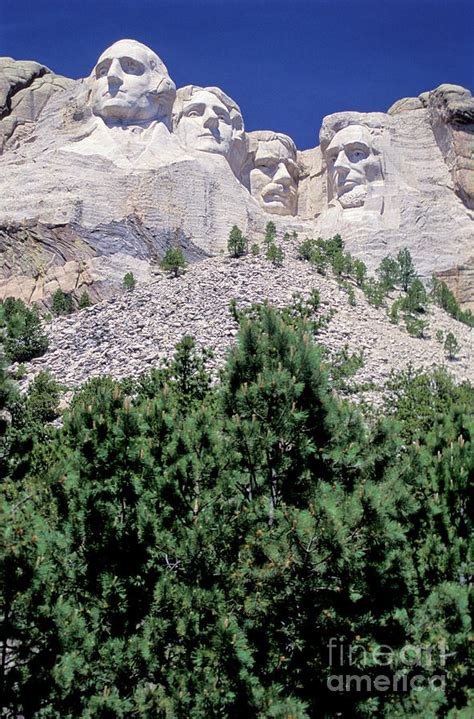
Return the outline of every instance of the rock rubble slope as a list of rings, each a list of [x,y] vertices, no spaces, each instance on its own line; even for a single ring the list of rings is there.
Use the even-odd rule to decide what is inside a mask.
[[[116,378],[132,375],[136,377],[172,354],[177,342],[185,335],[193,336],[199,346],[211,348],[215,354],[211,364],[215,370],[224,363],[226,352],[237,334],[237,326],[229,311],[229,303],[234,297],[240,307],[266,300],[277,306],[287,305],[296,291],[308,295],[313,288],[320,292],[322,313],[332,308],[337,311],[328,326],[320,332],[319,341],[331,350],[339,350],[347,344],[352,352],[364,352],[364,365],[356,376],[357,382],[384,383],[392,370],[399,370],[411,363],[418,367],[446,364],[458,381],[474,380],[473,330],[450,317],[437,307],[430,306],[427,318],[430,323],[426,338],[420,339],[409,336],[402,323],[395,325],[390,322],[384,308],[376,308],[369,304],[360,290],[356,289],[356,306],[350,306],[347,294],[332,277],[319,275],[309,264],[296,258],[296,249],[287,246],[285,262],[276,268],[261,255],[234,259],[228,257],[210,258],[190,267],[184,275],[174,279],[161,273],[153,280],[121,295],[69,316],[54,319],[47,326],[51,346],[46,354],[27,365],[27,379],[31,380],[40,370],[49,369],[57,380],[72,389],[94,376],[109,374]],[[441,343],[436,340],[437,329],[455,334],[460,346],[456,360],[448,361]]]

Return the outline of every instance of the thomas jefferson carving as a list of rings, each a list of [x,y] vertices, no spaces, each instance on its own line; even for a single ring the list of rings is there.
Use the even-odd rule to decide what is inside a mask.
[[[222,156],[226,158],[235,174],[239,174],[246,156],[247,144],[243,121],[240,109],[236,103],[221,90],[215,87],[203,88],[196,86],[189,85],[178,90],[175,104],[173,110],[173,127],[180,141],[185,148]]]

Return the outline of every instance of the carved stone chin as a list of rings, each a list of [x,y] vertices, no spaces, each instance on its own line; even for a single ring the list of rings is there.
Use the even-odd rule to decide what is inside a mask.
[[[357,185],[352,189],[342,194],[338,198],[339,202],[344,209],[362,207],[365,203],[367,196],[367,188],[361,185]]]

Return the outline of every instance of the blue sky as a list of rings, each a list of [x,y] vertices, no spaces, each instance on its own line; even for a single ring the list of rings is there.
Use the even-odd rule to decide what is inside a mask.
[[[101,51],[116,40],[125,37],[137,39],[153,48],[163,59],[178,87],[189,83],[220,86],[240,104],[247,129],[269,129],[290,134],[301,149],[316,145],[322,117],[340,110],[384,111],[397,99],[418,94],[445,82],[463,85],[474,91],[474,0],[134,0],[0,0],[0,54],[20,59],[35,59],[47,65],[57,73],[76,78],[87,75]]]

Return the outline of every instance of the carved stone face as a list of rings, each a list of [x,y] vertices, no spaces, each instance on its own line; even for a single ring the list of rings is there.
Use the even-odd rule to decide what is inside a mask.
[[[250,172],[250,187],[251,193],[266,212],[281,215],[295,214],[297,197],[298,169],[295,155],[281,140],[276,139],[268,141],[259,141],[254,161],[254,167]]]
[[[165,67],[159,58],[149,49],[140,43],[130,40],[121,40],[110,47],[101,55],[91,75],[91,90],[89,100],[93,113],[107,121],[120,122],[126,124],[135,121],[144,121],[169,117],[175,93],[175,87],[168,75]]]
[[[361,125],[353,125],[345,128],[336,133],[325,152],[325,157],[333,193],[344,208],[359,207],[364,204],[367,194],[367,186],[372,182],[382,179],[381,165],[379,156],[375,154],[371,135],[368,129]]]
[[[233,137],[233,128],[230,113],[225,104],[214,94],[206,90],[199,90],[191,98],[184,103],[182,113],[176,128],[176,132],[183,145],[201,151],[220,154],[229,159]]]

